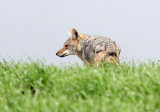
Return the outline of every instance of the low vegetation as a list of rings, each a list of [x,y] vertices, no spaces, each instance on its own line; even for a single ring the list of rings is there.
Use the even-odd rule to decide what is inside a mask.
[[[129,64],[123,63],[119,66],[115,65],[110,65],[104,64],[103,66],[99,67],[72,66],[68,66],[58,67],[54,65],[48,65],[41,61],[32,62],[16,62],[12,61],[8,62],[4,60],[0,64],[0,112],[11,112],[160,112],[160,66],[159,62],[155,62],[134,64],[135,63]]]

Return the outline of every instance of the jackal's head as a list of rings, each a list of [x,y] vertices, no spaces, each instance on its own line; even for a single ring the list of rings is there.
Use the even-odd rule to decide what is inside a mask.
[[[64,57],[70,55],[76,55],[77,53],[77,48],[78,42],[79,34],[77,30],[73,28],[72,30],[68,30],[68,32],[70,36],[70,38],[65,42],[63,47],[55,54],[60,57]]]

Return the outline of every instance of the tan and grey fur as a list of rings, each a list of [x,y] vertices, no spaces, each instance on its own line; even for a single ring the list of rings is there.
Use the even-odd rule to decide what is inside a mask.
[[[64,57],[70,55],[77,55],[84,63],[88,65],[97,64],[104,62],[111,63],[119,63],[119,58],[121,49],[120,48],[116,43],[116,42],[108,38],[100,36],[92,36],[86,35],[79,33],[76,29],[72,29],[72,31],[68,30],[70,37],[65,43],[62,49],[61,49],[55,54],[61,57]]]

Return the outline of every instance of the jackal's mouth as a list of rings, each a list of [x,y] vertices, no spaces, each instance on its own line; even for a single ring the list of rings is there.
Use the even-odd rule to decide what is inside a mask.
[[[65,57],[66,54],[64,54],[59,57]]]
[[[66,52],[65,54],[59,55],[57,53],[57,56],[62,57],[68,56]]]

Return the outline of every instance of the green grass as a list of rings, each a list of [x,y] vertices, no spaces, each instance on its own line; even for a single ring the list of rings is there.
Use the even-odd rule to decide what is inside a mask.
[[[151,62],[147,64],[143,63],[135,64],[127,64],[123,63],[119,66],[113,65],[106,65],[99,67],[82,67],[78,66],[62,67],[58,67],[54,65],[47,65],[40,61],[34,62],[13,62],[15,61],[7,62],[5,61],[0,63],[0,112],[65,112],[160,112],[160,65],[155,62]]]

